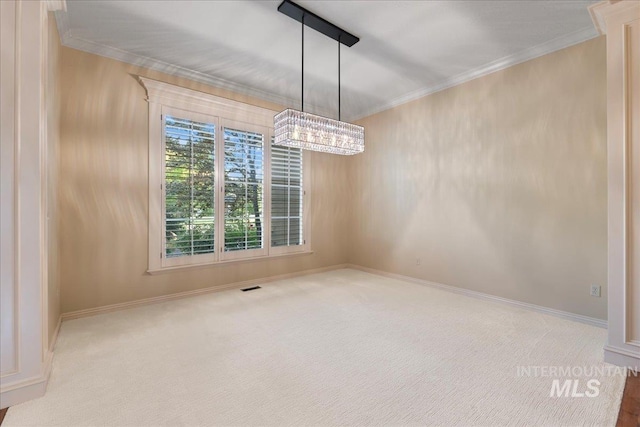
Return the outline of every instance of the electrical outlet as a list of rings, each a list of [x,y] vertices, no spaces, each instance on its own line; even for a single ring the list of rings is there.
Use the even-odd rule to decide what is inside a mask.
[[[419,266],[421,265],[421,260],[420,258],[416,258],[416,265]]]
[[[590,291],[590,295],[596,297],[600,297],[601,295],[601,287],[597,285],[591,285]]]

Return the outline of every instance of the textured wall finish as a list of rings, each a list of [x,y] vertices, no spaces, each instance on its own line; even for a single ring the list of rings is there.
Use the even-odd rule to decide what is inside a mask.
[[[606,86],[605,37],[600,37],[403,105],[359,121],[366,129],[366,152],[349,160],[353,183],[352,242],[349,262],[361,265],[606,320],[607,270]],[[602,298],[589,297],[590,284],[602,285]]]
[[[258,278],[272,276],[344,263],[347,257],[347,243],[348,189],[343,185],[347,176],[346,158],[314,153],[311,159],[312,249],[315,254],[222,265],[152,276],[145,273],[148,267],[148,105],[144,88],[135,79],[134,74],[277,110],[277,106],[209,87],[79,51],[63,47],[61,51],[62,65],[62,112],[59,174],[60,240],[59,259],[63,313]]]
[[[241,263],[153,276],[147,275],[147,105],[144,91],[132,73],[278,110],[278,106],[71,49],[62,48],[62,110],[59,187],[60,276],[62,287],[62,313],[348,262],[599,318],[606,319],[606,160],[605,51],[603,37],[519,65],[364,119],[367,146],[365,154],[350,158],[313,154],[312,222],[313,255]],[[602,285],[602,298],[589,297],[589,284]]]

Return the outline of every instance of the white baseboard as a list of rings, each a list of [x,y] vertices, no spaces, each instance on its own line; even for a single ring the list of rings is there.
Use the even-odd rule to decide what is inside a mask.
[[[114,304],[93,308],[64,313],[62,315],[63,321],[102,314],[152,304],[179,299],[205,294],[248,287],[265,283],[329,271],[335,270],[343,268],[347,268],[347,264],[338,264],[331,266],[273,276],[221,285],[195,290],[176,293],[156,297],[146,298],[128,302]]]
[[[0,409],[16,405],[42,396],[45,394],[51,372],[53,359],[53,353],[62,322],[61,316],[58,321],[46,355],[43,366],[42,375],[22,380],[9,384],[5,384],[0,390]]]
[[[607,328],[607,321],[577,314],[518,301],[484,293],[439,283],[388,272],[349,263],[348,267],[370,273],[418,284],[440,289],[471,297],[492,301],[513,306],[570,320],[602,328]]]
[[[53,353],[58,337],[61,328],[62,320],[62,315],[61,315],[58,320],[53,336],[49,344],[49,352]]]
[[[42,375],[37,376],[25,379],[4,385],[0,391],[0,410],[12,406],[37,398],[41,397],[45,394],[52,367],[53,352],[47,351],[47,355],[45,358]]]
[[[609,345],[605,345],[604,350],[604,361],[618,366],[623,366],[633,370],[636,372],[640,372],[640,353],[634,352],[621,348]]]
[[[48,379],[43,376],[32,378],[12,384],[3,388],[0,394],[0,409],[3,409],[12,406],[34,399],[38,398],[43,396],[46,390]]]

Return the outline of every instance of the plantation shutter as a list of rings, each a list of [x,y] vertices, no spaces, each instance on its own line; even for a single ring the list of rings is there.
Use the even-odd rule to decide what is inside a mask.
[[[215,124],[196,121],[171,115],[164,115],[165,152],[165,178],[164,185],[165,257],[170,258],[207,254],[215,252],[215,184],[214,180],[215,148]]]
[[[224,190],[224,252],[248,250],[258,250],[265,247],[263,240],[264,226],[264,142],[265,137],[263,133],[244,130],[231,127],[224,127],[224,175],[225,179]]]
[[[271,144],[271,247],[303,245],[303,199],[304,195],[302,177],[302,151],[297,148],[278,146]]]

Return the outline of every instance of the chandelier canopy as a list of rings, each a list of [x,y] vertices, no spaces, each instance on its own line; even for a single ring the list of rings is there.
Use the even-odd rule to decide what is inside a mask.
[[[364,127],[341,121],[340,48],[342,43],[350,47],[359,41],[359,38],[347,32],[289,0],[284,0],[278,8],[279,11],[302,23],[302,85],[301,110],[287,109],[274,116],[275,139],[273,144],[284,146],[343,155],[351,155],[360,153],[364,151]],[[305,25],[310,27],[333,39],[338,41],[338,120],[304,112],[304,29]]]

